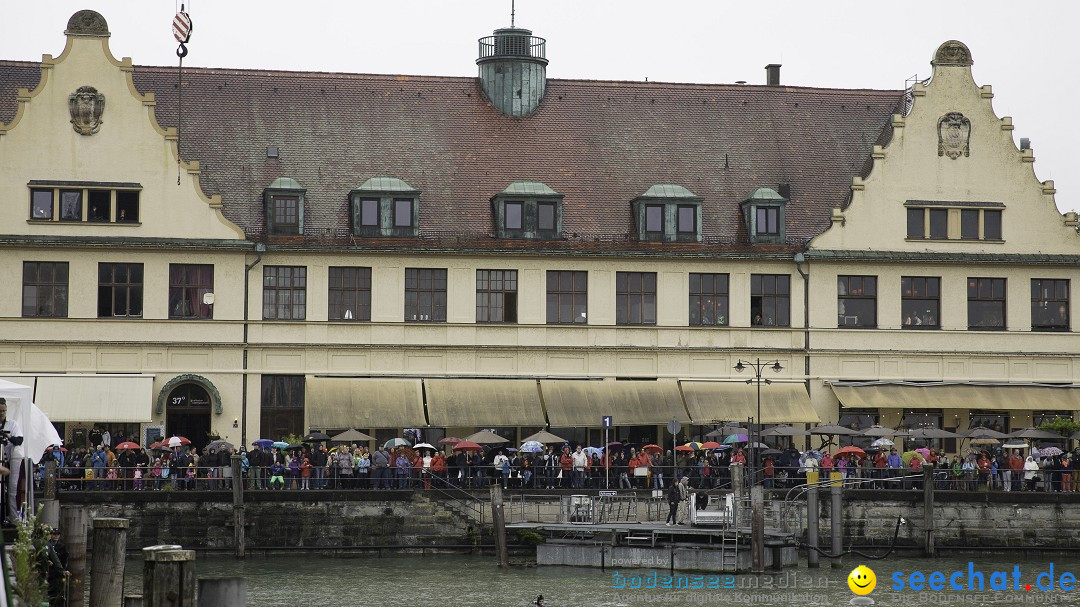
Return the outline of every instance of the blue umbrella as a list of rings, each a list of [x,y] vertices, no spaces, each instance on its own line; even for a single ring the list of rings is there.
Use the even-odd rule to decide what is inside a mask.
[[[272,442],[272,447],[274,447],[280,449],[286,449],[289,445],[289,443],[281,441],[274,441],[276,442]]]
[[[522,444],[520,449],[523,452],[531,453],[542,452],[544,447],[543,444],[538,441],[527,441]]]
[[[748,436],[745,434],[732,434],[725,438],[724,443],[727,444],[746,442],[748,441]]]
[[[252,445],[265,449],[273,446],[274,442],[272,439],[267,439],[259,439],[252,442]]]
[[[603,451],[601,448],[591,446],[583,448],[583,452],[590,457],[594,456],[594,455],[598,456],[602,455]]]
[[[393,438],[389,440],[384,444],[384,448],[406,447],[411,446],[411,442],[403,438]]]

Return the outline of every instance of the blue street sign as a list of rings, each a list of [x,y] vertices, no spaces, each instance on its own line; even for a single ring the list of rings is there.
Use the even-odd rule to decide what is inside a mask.
[[[613,428],[613,416],[602,416],[602,428]]]

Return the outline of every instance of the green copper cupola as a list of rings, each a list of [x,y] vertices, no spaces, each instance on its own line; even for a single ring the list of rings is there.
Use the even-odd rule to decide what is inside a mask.
[[[532,31],[522,28],[511,27],[494,30],[493,35],[479,39],[479,57],[477,61],[480,83],[487,98],[503,114],[515,117],[527,116],[537,109],[544,95],[546,87],[546,40],[532,35]]]

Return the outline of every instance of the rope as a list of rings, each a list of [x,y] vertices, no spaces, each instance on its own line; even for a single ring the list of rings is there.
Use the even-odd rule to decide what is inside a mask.
[[[823,550],[815,546],[806,545],[805,547],[813,550],[826,558],[835,559],[850,554],[855,554],[869,560],[883,560],[892,554],[895,550],[900,527],[904,518],[898,516],[895,527],[894,536],[888,551],[880,555],[871,555],[852,549],[836,554],[827,553]],[[800,548],[804,545],[795,537],[796,549]]]

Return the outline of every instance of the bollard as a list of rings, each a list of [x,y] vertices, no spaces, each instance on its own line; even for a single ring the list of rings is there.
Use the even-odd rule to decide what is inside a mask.
[[[95,518],[93,522],[93,558],[91,572],[89,601],[90,607],[123,607],[123,584],[128,520],[116,518]]]
[[[227,578],[199,578],[198,585],[199,607],[234,607],[246,605],[246,579],[238,577],[231,577]]]
[[[843,551],[842,532],[843,528],[842,499],[842,486],[838,483],[833,483],[831,487],[831,494],[832,506],[831,510],[832,552],[836,557],[832,559],[831,564],[832,568],[838,568],[842,567],[842,557],[840,556]]]
[[[751,557],[752,573],[764,573],[764,516],[763,487],[755,483],[751,488]]]
[[[245,511],[243,491],[244,491],[244,485],[241,470],[241,458],[238,454],[234,454],[231,459],[231,463],[233,479],[234,536],[235,552],[235,557],[241,559],[245,558]]]
[[[807,562],[808,568],[819,568],[819,556],[818,550],[819,518],[820,514],[818,500],[818,488],[812,485],[807,492]]]
[[[68,570],[70,574],[67,591],[68,595],[67,607],[83,607],[85,603],[84,594],[84,584],[86,576],[87,535],[87,510],[81,506],[62,506],[61,511],[61,525],[62,539],[68,549]]]
[[[504,568],[509,567],[505,526],[504,507],[503,503],[502,488],[497,481],[490,488],[492,514],[497,555],[499,567]]]
[[[140,595],[128,595],[124,597],[123,607],[143,607],[143,597]]]
[[[934,524],[934,467],[932,463],[923,465],[924,505],[925,549],[925,555],[929,557],[934,557],[936,552],[935,547]]]
[[[143,549],[144,557],[143,582],[143,607],[194,607],[196,586],[195,569],[195,552],[191,550],[184,550],[174,545],[159,545]]]

